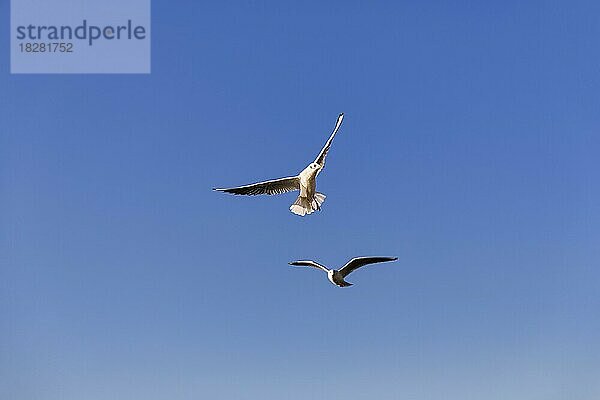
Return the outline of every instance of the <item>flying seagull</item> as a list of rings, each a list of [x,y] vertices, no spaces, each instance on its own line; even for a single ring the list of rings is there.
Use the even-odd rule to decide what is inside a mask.
[[[328,268],[312,260],[303,260],[291,262],[288,264],[295,266],[309,266],[317,268],[327,273],[329,281],[330,281],[335,285],[339,287],[345,287],[352,286],[353,284],[345,281],[344,278],[349,274],[359,268],[369,264],[379,263],[392,261],[396,261],[398,257],[356,257],[347,262],[343,267],[338,270]]]
[[[272,195],[280,194],[292,191],[299,190],[300,193],[296,200],[290,207],[292,213],[302,216],[313,213],[315,210],[319,210],[326,197],[325,195],[316,191],[316,178],[324,167],[326,158],[332,142],[342,122],[344,114],[342,112],[338,117],[334,129],[326,143],[315,160],[310,164],[296,176],[260,182],[238,187],[230,188],[214,188],[213,190],[224,192],[237,195],[259,195],[263,194]]]

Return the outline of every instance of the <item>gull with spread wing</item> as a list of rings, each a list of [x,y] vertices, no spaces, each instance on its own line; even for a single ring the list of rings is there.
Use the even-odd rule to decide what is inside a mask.
[[[300,193],[295,202],[289,207],[292,213],[302,216],[313,213],[315,210],[319,210],[326,197],[325,195],[316,191],[316,178],[324,167],[326,158],[332,142],[342,122],[344,114],[339,115],[333,131],[326,143],[315,160],[296,176],[260,182],[243,186],[231,188],[215,188],[214,190],[228,193],[236,195],[259,195],[263,194],[272,195],[280,194],[292,191],[299,190]]]
[[[327,273],[329,281],[330,281],[335,285],[339,287],[346,287],[351,286],[354,284],[344,281],[346,276],[357,269],[366,265],[385,262],[396,261],[398,257],[356,257],[347,262],[343,267],[338,270],[328,268],[312,260],[303,260],[291,262],[288,264],[295,266],[308,266],[317,268]]]

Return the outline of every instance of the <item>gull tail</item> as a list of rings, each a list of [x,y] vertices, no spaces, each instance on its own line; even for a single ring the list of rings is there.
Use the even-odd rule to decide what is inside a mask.
[[[316,193],[313,199],[310,199],[306,197],[299,196],[294,203],[290,207],[290,211],[295,214],[302,216],[313,213],[314,211],[319,210],[321,205],[324,201],[326,196],[320,193]]]
[[[314,211],[312,207],[311,201],[306,197],[298,196],[296,200],[290,207],[290,211],[296,215],[303,216],[307,214],[311,214]]]

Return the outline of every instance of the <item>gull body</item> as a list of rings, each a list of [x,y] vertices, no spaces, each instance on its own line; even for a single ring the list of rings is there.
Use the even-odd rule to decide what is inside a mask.
[[[333,284],[339,287],[345,287],[352,286],[353,284],[345,280],[346,276],[357,269],[366,265],[385,262],[396,261],[398,257],[356,257],[347,262],[343,267],[338,270],[336,269],[330,269],[312,260],[303,260],[291,262],[288,264],[295,266],[308,266],[317,268],[327,273],[328,280]]]
[[[343,276],[340,272],[340,271],[334,269],[330,269],[327,273],[329,281],[333,284],[339,287],[344,287],[351,286],[354,284],[345,281]]]
[[[326,197],[325,195],[316,191],[316,178],[323,169],[325,164],[325,160],[334,137],[341,126],[344,114],[342,113],[338,117],[333,131],[326,143],[315,160],[304,169],[296,176],[260,182],[243,186],[228,188],[215,188],[214,190],[237,195],[258,195],[263,194],[272,195],[285,193],[291,191],[299,190],[300,193],[296,200],[290,207],[290,211],[295,214],[302,216],[313,213],[314,211],[319,210]]]

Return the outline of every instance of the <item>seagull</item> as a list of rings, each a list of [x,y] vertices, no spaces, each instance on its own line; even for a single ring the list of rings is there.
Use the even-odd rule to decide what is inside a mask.
[[[288,264],[295,266],[308,266],[317,268],[327,273],[329,281],[330,281],[335,285],[339,287],[345,287],[352,286],[353,284],[345,281],[344,278],[349,274],[359,268],[369,264],[396,261],[398,257],[356,257],[347,262],[343,267],[338,270],[328,268],[312,260],[303,260],[291,262]]]
[[[326,158],[332,142],[342,122],[344,114],[342,112],[338,117],[333,131],[322,149],[314,161],[310,164],[296,176],[270,180],[232,188],[215,188],[212,190],[224,192],[236,195],[247,195],[251,196],[264,194],[273,195],[299,190],[300,193],[296,200],[290,207],[290,211],[295,214],[300,216],[304,216],[312,213],[316,210],[320,210],[322,204],[325,200],[326,196],[322,193],[316,192],[316,178],[324,167]]]

